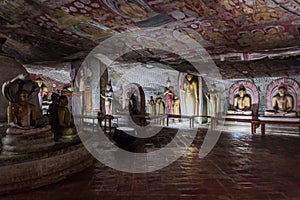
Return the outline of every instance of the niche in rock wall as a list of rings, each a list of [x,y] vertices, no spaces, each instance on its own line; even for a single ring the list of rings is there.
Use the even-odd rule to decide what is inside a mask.
[[[135,83],[133,83],[126,85],[123,89],[123,109],[128,110],[130,114],[144,114],[146,113],[145,108],[145,96],[144,92],[142,88],[139,84]]]

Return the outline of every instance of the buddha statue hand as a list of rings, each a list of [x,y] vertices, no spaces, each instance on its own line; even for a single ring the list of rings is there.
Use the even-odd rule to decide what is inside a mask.
[[[16,128],[24,130],[34,129],[36,127],[32,126],[21,126],[17,124],[13,123],[15,122],[10,122],[9,125],[11,128]]]

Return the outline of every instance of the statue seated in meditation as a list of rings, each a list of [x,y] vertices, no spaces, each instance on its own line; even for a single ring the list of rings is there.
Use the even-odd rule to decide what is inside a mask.
[[[252,114],[251,105],[251,98],[250,96],[246,94],[246,88],[242,85],[240,85],[238,94],[234,97],[234,104],[233,106],[234,108],[227,111],[228,114],[239,114],[250,115]]]
[[[7,110],[8,122],[9,127],[7,130],[7,134],[30,134],[42,132],[46,130],[50,130],[51,126],[44,124],[37,124],[36,111],[35,105],[29,103],[29,92],[32,97],[37,94],[35,89],[37,88],[35,84],[30,80],[26,80],[26,75],[19,75],[19,76],[10,81],[6,82],[3,86],[3,94],[9,101],[9,105]]]
[[[8,123],[10,127],[16,127],[14,128],[25,129],[23,130],[34,128],[36,121],[36,113],[34,105],[28,103],[28,92],[24,90],[21,90],[17,92],[17,102],[13,104],[11,104],[8,108]]]
[[[33,92],[35,87],[30,80],[23,81],[18,79],[18,81],[8,82],[4,84],[3,91],[4,96],[9,100],[9,105],[7,110],[8,122],[9,127],[6,131],[7,135],[2,138],[2,143],[3,147],[2,154],[15,155],[20,154],[24,154],[28,153],[37,152],[44,150],[55,144],[53,140],[53,134],[51,131],[51,126],[44,123],[42,124],[37,122],[37,112],[36,108],[34,104],[29,103],[29,97],[37,97],[37,93]],[[31,94],[32,96],[28,95]]]
[[[272,97],[272,106],[273,110],[267,110],[265,113],[265,115],[270,116],[276,115],[277,116],[285,116],[296,117],[296,113],[297,112],[293,111],[293,97],[289,94],[287,93],[287,89],[282,83],[278,88],[278,93]]]
[[[71,124],[71,115],[69,109],[67,108],[68,102],[67,96],[66,96],[63,95],[59,97],[58,117],[58,123],[59,121],[57,133],[63,137],[64,138],[72,138],[76,136],[76,131],[73,124]]]

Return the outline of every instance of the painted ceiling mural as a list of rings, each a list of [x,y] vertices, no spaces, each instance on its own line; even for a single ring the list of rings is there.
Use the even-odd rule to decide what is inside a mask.
[[[176,0],[61,0],[57,1],[47,0],[0,0],[0,37],[5,37],[9,40],[4,46],[4,51],[11,54],[24,63],[36,63],[46,61],[65,61],[83,58],[94,47],[100,42],[117,33],[134,31],[147,27],[163,27],[183,31],[196,40],[212,55],[225,55],[233,53],[241,53],[248,54],[247,58],[251,60],[254,54],[259,53],[289,51],[297,51],[296,57],[300,55],[300,4],[298,0]],[[143,51],[146,57],[169,60],[173,55],[167,52],[163,55],[159,53]],[[164,45],[152,38],[147,38],[137,35],[136,41],[142,47],[144,41],[150,42],[157,47]]]

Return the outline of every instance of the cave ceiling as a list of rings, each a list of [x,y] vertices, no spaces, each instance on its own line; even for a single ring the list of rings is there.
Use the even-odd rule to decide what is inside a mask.
[[[83,59],[93,48],[103,41],[119,33],[135,32],[147,28],[165,28],[185,33],[201,44],[214,60],[219,68],[222,75],[226,78],[265,76],[284,76],[299,75],[300,64],[299,60],[300,48],[300,5],[299,0],[166,0],[35,0],[0,0],[0,36],[8,39],[3,48],[4,52],[14,57],[24,64],[40,65],[54,62],[61,63],[70,62]],[[180,71],[193,70],[187,62],[173,53],[149,49],[134,51],[123,56],[119,60],[124,63],[134,61],[148,63],[157,62],[173,66]],[[154,37],[141,37],[137,35],[135,43],[145,43],[164,46],[161,42]],[[190,49],[186,52],[191,54],[195,49]]]

